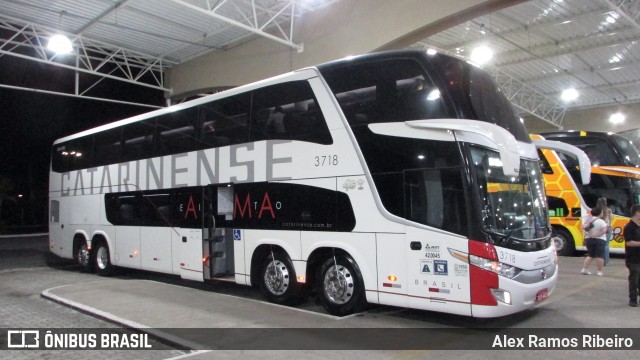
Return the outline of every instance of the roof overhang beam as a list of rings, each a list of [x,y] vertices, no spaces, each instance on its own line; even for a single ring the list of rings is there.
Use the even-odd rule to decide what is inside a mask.
[[[256,15],[258,10],[254,1],[251,1],[252,15],[248,16],[240,11],[247,24],[225,16],[216,12],[224,3],[219,4],[215,7],[209,8],[203,7],[188,3],[182,0],[170,0],[173,2],[191,10],[205,14],[211,17],[265,38],[287,46],[292,48],[299,52],[303,52],[304,48],[303,44],[296,44],[292,41],[293,35],[294,21],[295,1],[290,1],[286,2],[281,10],[277,12],[262,24],[258,24],[258,19]],[[290,24],[289,34],[285,33],[277,22],[277,18],[283,16],[288,9]],[[273,22],[277,26],[283,36],[282,38],[262,30],[268,25]]]

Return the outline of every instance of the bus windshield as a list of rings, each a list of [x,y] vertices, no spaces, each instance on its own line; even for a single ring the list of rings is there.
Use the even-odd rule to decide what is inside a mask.
[[[544,191],[544,187],[540,179],[540,169],[537,161],[522,160],[518,177],[505,176],[503,172],[499,154],[493,150],[472,146],[471,155],[474,166],[479,191],[480,203],[482,207],[482,224],[486,231],[506,237],[522,240],[530,240],[539,239],[549,235],[549,226],[547,214],[547,204]]]
[[[640,167],[640,155],[632,142],[621,135],[601,132],[588,132],[585,134],[577,132],[555,132],[541,134],[548,140],[554,140],[564,142],[576,146],[587,154],[591,162],[592,166],[625,166]]]
[[[634,146],[632,142],[620,135],[612,134],[611,139],[614,143],[617,148],[620,152],[620,154],[627,163],[631,166],[640,167],[640,155],[637,150]]]

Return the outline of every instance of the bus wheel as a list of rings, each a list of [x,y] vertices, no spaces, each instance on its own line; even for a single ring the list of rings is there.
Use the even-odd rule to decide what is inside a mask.
[[[270,302],[285,305],[292,305],[302,301],[302,287],[297,281],[294,267],[292,261],[285,253],[279,252],[274,252],[267,255],[260,269],[259,278],[259,286],[265,298]]]
[[[89,249],[88,249],[86,241],[82,240],[80,244],[77,246],[75,254],[77,264],[80,266],[80,270],[84,272],[91,272],[94,265],[91,258]]]
[[[570,256],[574,255],[575,251],[575,244],[573,238],[569,232],[565,229],[561,227],[555,227],[554,225],[552,236],[556,249],[558,255],[565,256]]]
[[[95,251],[95,265],[96,273],[101,276],[110,276],[113,272],[113,266],[110,262],[110,258],[108,246],[103,242],[99,242]]]
[[[331,257],[324,262],[320,268],[317,281],[318,287],[318,296],[323,306],[330,314],[340,316],[348,315],[354,313],[364,310],[366,303],[363,280],[356,262],[349,255],[336,255],[335,257]]]

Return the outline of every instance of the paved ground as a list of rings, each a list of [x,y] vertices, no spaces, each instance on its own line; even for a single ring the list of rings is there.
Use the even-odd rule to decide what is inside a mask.
[[[280,307],[262,302],[258,290],[233,284],[204,284],[181,281],[174,277],[134,271],[124,272],[114,278],[101,278],[91,274],[84,274],[69,266],[44,267],[46,247],[42,248],[41,241],[33,238],[34,246],[26,246],[27,241],[14,240],[13,246],[0,239],[0,270],[0,285],[0,328],[20,327],[113,328],[117,326],[41,298],[41,291],[54,300],[65,301],[71,306],[96,313],[121,323],[158,328],[195,327],[220,328],[220,336],[230,335],[229,328],[246,327],[265,340],[273,333],[255,333],[255,329],[297,327],[346,329],[386,327],[448,329],[443,334],[443,341],[472,341],[468,328],[505,328],[512,333],[534,328],[573,328],[578,329],[611,328],[639,329],[640,309],[626,306],[626,271],[622,258],[614,258],[605,271],[605,277],[585,276],[579,273],[582,257],[560,257],[561,272],[557,289],[549,299],[532,311],[498,319],[480,320],[430,312],[375,306],[365,313],[346,318],[338,319],[328,316],[312,300],[297,309]],[[526,359],[555,358],[559,359],[578,358],[635,358],[638,352],[630,351],[455,351],[433,350],[398,351],[254,351],[227,351],[199,352],[185,354],[189,359],[232,358],[280,359],[285,358],[334,359],[408,359],[431,358],[481,359],[504,356]],[[183,351],[168,349],[165,345],[153,343],[164,350],[142,351],[52,351],[48,352],[20,351],[0,351],[0,358],[18,359],[109,358],[133,358],[162,359],[182,355]],[[340,348],[341,342],[335,341],[335,349]],[[218,335],[207,331],[205,336]],[[277,342],[287,339],[273,339]]]
[[[115,329],[121,327],[114,324],[77,311],[68,307],[57,304],[41,297],[41,292],[51,287],[72,284],[80,284],[95,280],[95,277],[79,273],[72,267],[66,267],[61,264],[56,268],[46,267],[47,251],[46,237],[42,238],[23,237],[6,239],[0,237],[0,329],[27,328],[98,328]],[[103,359],[164,359],[182,355],[184,351],[175,350],[166,345],[153,341],[154,347],[160,350],[140,351],[117,350],[113,351],[68,351],[8,350],[0,351],[0,359],[62,359],[67,360],[92,358],[96,360]]]

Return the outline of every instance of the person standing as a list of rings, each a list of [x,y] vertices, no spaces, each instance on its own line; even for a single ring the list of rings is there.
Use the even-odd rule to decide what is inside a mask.
[[[605,267],[609,262],[610,256],[610,242],[613,238],[613,234],[611,226],[611,218],[612,210],[608,207],[607,203],[607,199],[604,197],[598,197],[596,207],[600,207],[603,211],[602,218],[607,225],[606,239],[604,257],[604,263]]]
[[[589,224],[588,222],[585,227],[586,235],[586,240],[585,240],[587,251],[587,257],[585,258],[581,272],[586,275],[590,275],[592,273],[587,269],[594,258],[596,260],[597,272],[598,277],[603,275],[602,269],[604,265],[604,254],[605,248],[607,227],[605,222],[602,218],[603,210],[598,207],[594,207],[591,212],[592,217]]]
[[[638,299],[640,283],[640,204],[634,204],[630,210],[631,218],[623,230],[625,245],[625,264],[629,271],[628,283],[629,289],[629,306],[638,307]]]

